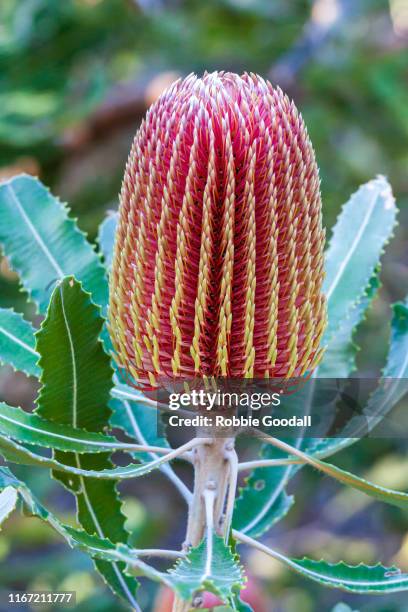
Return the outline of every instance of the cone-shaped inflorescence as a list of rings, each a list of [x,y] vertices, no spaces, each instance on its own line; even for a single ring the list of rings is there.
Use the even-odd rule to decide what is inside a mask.
[[[213,73],[200,78],[192,75],[173,84],[149,110],[135,138],[124,176],[110,290],[110,328],[119,363],[140,383],[154,386],[161,377],[181,379],[208,376],[249,377],[296,377],[312,370],[321,355],[319,346],[326,319],[325,302],[322,293],[324,233],[322,229],[319,178],[313,149],[301,116],[286,95],[258,76],[245,74]]]

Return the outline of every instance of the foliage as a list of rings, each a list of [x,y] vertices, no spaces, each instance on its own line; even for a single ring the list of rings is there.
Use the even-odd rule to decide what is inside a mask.
[[[406,509],[408,495],[370,482],[321,459],[355,442],[353,438],[327,439],[316,441],[301,435],[292,445],[274,439],[266,440],[260,455],[263,460],[279,459],[283,465],[256,467],[236,501],[231,548],[211,530],[198,546],[183,552],[168,551],[168,557],[180,557],[175,566],[163,572],[141,558],[154,552],[131,548],[116,482],[161,469],[188,501],[190,492],[168,463],[174,459],[188,460],[188,453],[198,442],[194,440],[173,450],[164,436],[158,436],[156,426],[157,410],[141,392],[118,383],[111,364],[106,342],[101,342],[108,295],[107,282],[100,260],[60,203],[36,180],[22,176],[0,186],[0,219],[9,224],[15,211],[10,200],[29,217],[29,224],[13,221],[14,233],[0,232],[8,257],[20,274],[22,287],[45,315],[39,331],[12,310],[0,310],[0,358],[42,382],[34,414],[3,403],[0,407],[0,451],[8,463],[51,468],[54,477],[76,498],[78,527],[67,526],[35,499],[30,486],[5,467],[0,470],[0,519],[2,523],[15,510],[18,497],[32,514],[51,525],[72,546],[87,552],[112,590],[137,610],[135,574],[169,585],[184,599],[190,600],[204,588],[220,596],[231,609],[245,609],[238,596],[245,579],[234,548],[240,543],[253,545],[301,575],[318,583],[352,592],[389,593],[408,590],[408,577],[395,567],[337,564],[309,559],[291,559],[254,540],[285,516],[293,504],[293,497],[286,492],[287,485],[301,466],[289,462],[292,457],[382,502]],[[382,176],[361,187],[345,206],[334,229],[327,256],[326,288],[331,318],[326,338],[327,350],[319,370],[327,375],[340,367],[349,376],[355,368],[355,328],[359,326],[377,290],[380,259],[394,227],[396,210],[388,182]],[[370,396],[365,411],[382,417],[407,391],[406,379],[408,331],[408,302],[395,305],[388,358],[383,377],[393,377],[395,386],[385,400],[381,384]],[[99,242],[108,268],[115,223],[113,214],[101,229]],[[136,463],[117,465],[113,451],[127,452]],[[302,411],[313,405],[313,395],[303,398]],[[120,429],[135,442],[123,442],[117,433]],[[60,275],[52,267],[51,261],[57,261]]]
[[[407,237],[407,208],[406,171],[408,132],[406,81],[406,36],[403,1],[387,0],[284,1],[199,0],[64,0],[1,0],[0,5],[0,181],[22,171],[38,174],[71,207],[82,228],[98,240],[107,267],[112,253],[114,214],[97,230],[104,211],[116,207],[118,189],[130,142],[147,106],[170,75],[211,70],[255,71],[278,84],[293,97],[307,124],[319,163],[326,226],[332,226],[343,198],[378,173],[385,173],[393,187],[401,213],[401,225],[382,260],[381,291],[378,266],[366,286],[355,284],[361,296],[332,337],[318,376],[347,376],[354,371],[371,374],[378,363],[385,363],[384,378],[401,377],[394,385],[393,402],[405,395],[407,336],[406,269],[403,262]],[[34,333],[40,322],[4,258],[0,262],[0,362],[10,365],[0,370],[0,386],[7,403],[0,406],[0,452],[11,459],[48,468],[13,466],[13,471],[70,525],[74,498],[48,476],[57,465],[47,449],[108,457],[114,449],[125,445],[133,464],[128,473],[151,474],[141,479],[126,478],[119,484],[132,545],[149,546],[165,537],[170,547],[180,540],[179,519],[182,509],[178,494],[189,499],[189,490],[176,475],[190,476],[183,462],[174,470],[170,462],[147,465],[165,454],[136,450],[136,444],[168,445],[165,439],[156,439],[156,409],[137,391],[115,381],[109,403],[111,429],[102,434],[77,429],[28,413],[40,373]],[[349,561],[393,558],[400,541],[397,564],[406,563],[406,514],[391,506],[363,507],[373,498],[333,487],[330,477],[316,485],[317,471],[291,466],[253,469],[237,504],[234,525],[256,537],[273,527],[271,538],[283,548],[333,560],[343,556]],[[56,591],[70,579],[85,599],[77,601],[78,612],[108,612],[124,608],[93,575],[93,567],[78,547],[65,554],[63,535],[41,526],[50,522],[22,520],[16,511],[4,524],[0,546],[0,582],[5,587],[46,585]],[[337,453],[330,461],[393,489],[407,487],[403,440],[369,440],[348,448],[353,440],[346,439],[302,440],[300,448],[321,459]],[[331,609],[336,602],[335,612],[405,610],[405,593],[375,599],[320,588],[319,583],[273,569],[274,579],[263,584],[270,597],[268,610],[278,605],[284,610]],[[47,279],[45,267],[31,291],[45,315],[58,276],[53,272]],[[385,385],[379,385],[366,406],[367,413],[383,413]],[[153,587],[143,579],[137,596],[144,611],[154,599]],[[263,445],[262,458],[281,459],[287,456],[275,447]],[[390,348],[387,343],[388,303],[399,300],[392,313]],[[58,231],[65,215],[63,206],[52,215]],[[7,229],[25,230],[22,241],[29,236],[21,218]],[[91,290],[76,269],[67,269],[87,291]],[[155,473],[161,469],[177,487],[173,496],[171,486]],[[118,464],[115,478],[122,477],[122,453],[113,457]],[[261,564],[252,555],[248,560],[257,573]],[[329,511],[335,500],[339,509],[334,517]],[[78,246],[83,241],[77,233],[74,240]],[[276,485],[276,498],[268,493]],[[319,521],[318,538],[313,526]],[[5,223],[16,221],[15,213]]]

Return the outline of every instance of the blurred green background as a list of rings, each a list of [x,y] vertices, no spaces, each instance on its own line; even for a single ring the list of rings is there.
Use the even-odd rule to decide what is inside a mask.
[[[359,359],[362,372],[378,373],[386,350],[390,302],[403,298],[408,291],[408,0],[394,0],[114,0],[0,0],[0,181],[20,171],[36,174],[63,200],[68,202],[81,227],[94,239],[107,210],[116,209],[122,174],[132,138],[148,105],[178,76],[206,70],[253,71],[265,76],[288,92],[302,112],[314,144],[321,171],[325,224],[330,228],[343,202],[359,185],[379,173],[388,175],[400,208],[399,225],[383,263],[381,293],[358,335],[362,349]],[[298,503],[284,522],[274,527],[267,539],[288,553],[335,560],[396,563],[408,572],[408,517],[396,508],[384,507],[305,469],[290,487],[297,492]],[[121,610],[83,554],[67,550],[57,537],[37,520],[13,516],[0,536],[0,595],[12,589],[77,590],[77,609],[92,612]],[[307,583],[258,553],[247,554],[248,569],[263,592],[268,612],[282,612],[347,611],[337,604],[347,603],[352,611],[408,611],[408,596],[377,597],[351,596]],[[176,547],[182,541],[185,515],[182,501],[162,477],[155,474],[121,487],[134,545]],[[337,458],[342,466],[392,487],[408,488],[408,457],[404,441],[363,441]],[[41,498],[67,521],[75,521],[72,498],[50,481],[47,474],[19,468]],[[4,368],[0,371],[0,396],[11,403],[31,407],[34,393],[33,382]],[[5,259],[0,262],[0,305],[23,309],[34,318]],[[150,611],[154,597],[153,585],[143,585],[140,599],[143,610]]]

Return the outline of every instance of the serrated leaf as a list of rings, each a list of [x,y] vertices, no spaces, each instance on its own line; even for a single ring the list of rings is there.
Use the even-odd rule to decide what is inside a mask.
[[[72,277],[66,277],[54,290],[46,317],[36,335],[37,344],[36,348],[40,356],[39,364],[42,370],[41,381],[42,385],[37,401],[37,414],[49,420],[74,427],[81,427],[90,431],[100,431],[109,424],[110,411],[108,405],[113,373],[109,358],[103,350],[99,337],[103,324],[99,308],[94,305],[89,294],[82,289],[81,284]]]
[[[100,433],[87,432],[81,429],[76,429],[66,425],[62,425],[42,418],[35,414],[27,413],[20,408],[12,407],[0,402],[0,435],[9,437],[24,444],[28,444],[65,451],[70,451],[80,453],[88,453],[111,452],[116,449],[124,449],[125,445],[112,436],[108,436]]]
[[[293,496],[289,496],[285,491],[285,487],[290,477],[293,466],[280,466],[272,468],[255,469],[247,479],[245,484],[236,500],[233,518],[233,527],[238,530],[253,537],[259,537],[276,523],[284,517],[292,506],[294,501]],[[261,455],[271,454],[269,448],[265,447]]]
[[[2,524],[14,510],[17,504],[18,499],[18,495],[16,489],[11,486],[6,486],[0,493],[0,531]]]
[[[85,531],[76,529],[70,526],[64,524],[52,513],[41,504],[39,503],[25,483],[17,479],[9,469],[4,467],[0,467],[0,491],[6,491],[11,488],[15,491],[16,501],[19,493],[30,514],[44,521],[54,528],[67,542],[73,548],[77,548],[98,559],[113,563],[118,559],[122,559],[122,563],[126,564],[130,561],[134,560],[134,556],[131,550],[124,546],[120,546],[125,552],[121,554],[118,548],[108,539],[89,534]],[[136,612],[142,612],[133,595],[129,592],[129,601]],[[138,587],[137,581],[134,578],[132,583]]]
[[[212,555],[209,565],[208,560],[209,549],[206,538],[196,547],[190,549],[187,556],[178,561],[174,568],[168,572],[167,576],[172,587],[183,600],[191,600],[196,592],[207,591],[214,593],[223,601],[231,604],[236,595],[243,588],[244,580],[242,570],[239,564],[237,555],[232,553],[231,548],[225,544],[222,537],[212,534]]]
[[[97,254],[84,235],[78,228],[74,220],[68,217],[68,209],[44,187],[38,179],[25,175],[21,175],[0,184],[0,242],[13,268],[20,276],[21,282],[31,301],[35,303],[41,313],[45,313],[55,281],[61,281],[65,276],[73,275],[83,283],[84,288],[92,294],[93,302],[105,307],[108,301],[108,287],[104,269]]]
[[[353,336],[356,330],[364,318],[367,311],[375,297],[381,284],[376,273],[371,279],[369,284],[361,300],[351,308],[349,315],[328,343],[322,360],[318,367],[315,376],[321,378],[348,378],[352,372],[356,370],[356,356],[359,348],[353,343]]]
[[[118,212],[109,212],[104,220],[99,227],[98,234],[98,242],[104,258],[105,266],[109,271],[112,263],[116,228],[118,221]]]
[[[46,317],[37,336],[37,350],[41,356],[39,364],[43,371],[41,380],[43,384],[37,402],[37,415],[62,424],[97,432],[102,432],[109,424],[110,411],[108,405],[113,373],[108,355],[104,351],[99,337],[104,323],[99,311],[91,300],[91,296],[82,289],[81,284],[68,276],[54,290]],[[76,496],[79,523],[89,534],[96,534],[101,538],[108,538],[114,542],[125,542],[128,535],[124,527],[125,519],[121,512],[121,506],[114,482],[79,476],[55,473],[55,477]],[[97,560],[96,566],[111,588],[126,601],[133,600],[132,591],[137,587],[126,574],[124,565]],[[65,453],[55,451],[55,460],[82,470],[99,471],[111,468],[111,460],[104,455]]]
[[[24,319],[22,315],[15,312],[11,309],[0,308],[0,363],[12,365],[14,369],[21,371],[30,376],[39,376],[40,371],[37,363],[39,356],[35,350],[34,329],[30,323]]]
[[[363,412],[368,418],[365,427],[370,423],[372,427],[375,422],[375,417],[380,421],[400,400],[408,391],[408,297],[405,302],[393,305],[393,317],[391,325],[391,333],[390,344],[386,364],[382,373],[382,380],[370,397]],[[349,426],[354,438],[341,438],[323,439],[313,446],[313,453],[320,457],[327,457],[353,444],[357,439],[357,431],[352,421]]]
[[[245,485],[241,490],[235,506],[233,522],[234,527],[246,534],[251,534],[252,537],[258,537],[267,531],[273,524],[282,519],[293,505],[293,497],[288,495],[285,489],[289,481],[300,467],[295,465],[256,468],[247,479]],[[288,403],[288,413],[295,415],[300,412],[303,416],[311,411],[311,398],[314,393],[313,380],[309,385],[305,386],[296,393],[285,399]],[[283,455],[280,451],[267,444],[261,446],[260,457],[264,459],[281,459]],[[290,442],[297,448],[301,449],[308,443],[304,430],[300,430],[298,437]]]
[[[363,297],[365,291],[377,267],[384,248],[391,236],[396,220],[396,208],[390,185],[385,177],[379,176],[377,178],[361,186],[344,206],[335,226],[326,255],[326,274],[323,289],[328,301],[328,324],[323,341],[323,345],[339,330],[350,315],[353,308]]]
[[[306,558],[302,559],[294,559],[288,558],[278,552],[276,557],[288,567],[304,577],[308,578],[327,587],[336,588],[355,593],[376,594],[385,594],[408,590],[408,574],[404,574],[396,567],[385,567],[379,564],[375,566],[367,566],[362,564],[355,566],[351,566],[342,562],[334,564],[322,560],[317,561]]]
[[[26,465],[50,468],[56,472],[60,472],[66,476],[60,476],[61,480],[70,482],[74,485],[74,479],[70,475],[82,476],[86,478],[103,481],[128,479],[143,476],[158,468],[168,460],[168,456],[164,456],[149,462],[141,464],[132,464],[122,467],[112,467],[110,462],[106,467],[103,465],[94,465],[86,467],[84,462],[80,461],[80,467],[69,463],[70,458],[69,453],[56,453],[61,462],[53,458],[41,455],[31,450],[9,438],[0,435],[0,454],[9,462]]]
[[[389,385],[381,385],[372,394],[364,411],[368,415],[376,415],[383,417],[408,391],[408,297],[404,303],[398,303],[393,305],[393,317],[391,327],[390,347],[388,352],[387,361],[382,373],[382,378],[386,380],[390,378],[391,389]]]

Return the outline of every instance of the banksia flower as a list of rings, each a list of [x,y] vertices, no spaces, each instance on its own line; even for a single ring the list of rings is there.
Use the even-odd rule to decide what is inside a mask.
[[[296,377],[311,371],[319,359],[321,350],[319,346],[326,319],[325,302],[322,294],[324,234],[321,223],[321,204],[318,171],[312,147],[301,116],[286,95],[258,76],[215,73],[199,78],[193,75],[174,83],[151,108],[136,135],[126,168],[121,194],[120,212],[110,284],[110,329],[118,361],[139,383],[155,386],[160,378],[182,379],[212,376],[245,377]]]

